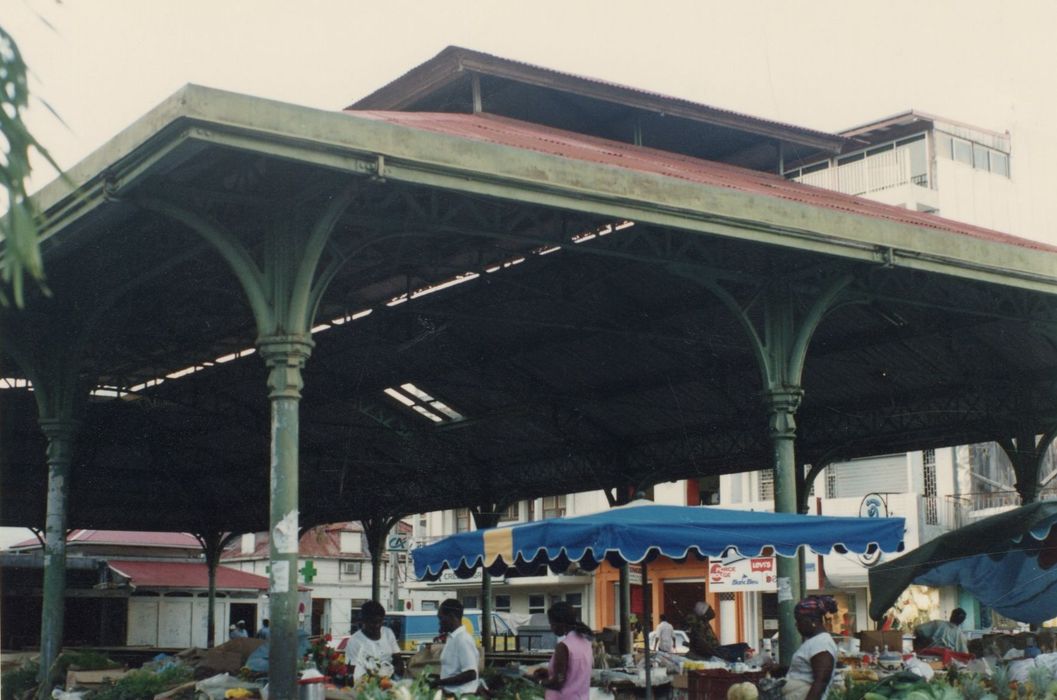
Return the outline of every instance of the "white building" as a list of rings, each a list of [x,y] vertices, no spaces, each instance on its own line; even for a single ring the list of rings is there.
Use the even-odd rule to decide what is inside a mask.
[[[372,597],[372,564],[363,528],[357,521],[314,527],[301,536],[299,545],[298,582],[310,591],[310,601],[305,606],[303,623],[310,634],[329,633],[336,636],[349,634],[360,605]],[[246,533],[221,556],[225,566],[267,577],[269,540],[267,533]],[[406,586],[412,575],[406,553],[392,556],[388,550],[383,556],[381,583],[383,604],[394,610],[393,596],[400,609],[415,606]],[[406,523],[399,523],[395,529],[396,534],[409,533],[411,529]],[[267,617],[267,600],[262,601],[261,617]]]

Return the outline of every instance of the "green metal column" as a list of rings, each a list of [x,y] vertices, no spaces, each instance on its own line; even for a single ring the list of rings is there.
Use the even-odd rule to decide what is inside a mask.
[[[215,629],[216,574],[221,554],[226,546],[235,538],[235,533],[207,529],[194,534],[201,546],[206,560],[208,575],[208,602],[206,638],[207,648],[212,648],[216,644]]]
[[[633,631],[630,623],[631,603],[630,565],[624,562],[619,568],[618,591],[619,643],[619,648],[622,654],[628,654],[633,652]]]
[[[494,651],[492,615],[494,606],[493,601],[492,579],[488,571],[482,568],[481,605],[481,620],[480,627],[481,633],[482,649],[486,659]],[[476,527],[480,531],[498,526],[501,512],[506,509],[506,504],[499,502],[480,505],[470,510]]]
[[[1057,428],[1048,430],[1038,441],[1033,431],[1027,430],[1013,438],[1000,439],[998,443],[1010,459],[1016,478],[1015,488],[1019,492],[1023,506],[1037,501],[1041,489],[1040,476],[1043,462],[1048,448],[1057,433]]]
[[[312,350],[311,331],[320,300],[334,276],[349,257],[330,255],[329,261],[321,267],[333,229],[354,199],[357,191],[348,183],[335,182],[335,190],[291,209],[286,202],[277,202],[260,235],[253,235],[254,246],[248,247],[245,239],[213,219],[207,206],[192,210],[160,197],[138,198],[137,205],[178,220],[213,245],[230,266],[242,287],[257,324],[259,350],[267,368],[271,419],[270,482],[270,677],[270,696],[276,700],[296,700],[298,606],[297,571],[299,536],[299,406],[303,383],[302,370]]]
[[[762,396],[768,415],[769,434],[772,444],[775,512],[796,513],[798,509],[795,446],[796,429],[795,414],[803,395],[801,384],[803,370],[811,338],[825,315],[839,300],[854,279],[851,275],[842,273],[822,282],[808,299],[791,284],[779,278],[754,291],[749,303],[744,303],[716,280],[701,280],[733,314],[745,331],[756,358],[761,375]],[[793,612],[801,587],[799,558],[777,557],[780,647],[781,664],[789,663],[799,643]]]
[[[299,405],[303,383],[302,370],[313,346],[312,341],[305,336],[293,336],[273,336],[259,339],[257,345],[268,370],[268,384],[271,413],[270,490],[270,571],[269,602],[271,634],[269,656],[270,673],[269,680],[270,697],[280,700],[297,700],[296,672],[298,659],[298,594],[297,575],[299,536]]]
[[[49,672],[61,650],[65,607],[67,511],[68,482],[72,457],[73,441],[79,426],[78,421],[58,419],[40,419],[39,424],[47,439],[48,485],[46,509],[43,589],[40,658],[40,697],[50,697]]]
[[[796,390],[773,390],[768,392],[765,399],[769,413],[769,433],[772,443],[775,512],[797,513],[795,462],[795,412],[801,397],[801,392]],[[796,598],[801,589],[799,559],[795,557],[780,557],[776,558],[777,567],[780,647],[780,659],[782,664],[788,664],[800,643],[800,637],[797,631],[793,614]]]
[[[491,575],[486,569],[482,568],[482,575],[481,592],[482,596],[481,607],[482,612],[480,626],[481,632],[482,650],[486,659],[494,650],[492,615],[493,611],[493,584]]]

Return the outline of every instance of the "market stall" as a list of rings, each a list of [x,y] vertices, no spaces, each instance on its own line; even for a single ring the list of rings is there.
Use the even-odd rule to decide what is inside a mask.
[[[1057,521],[1057,501],[1044,501],[1023,506],[981,520],[944,534],[897,558],[869,570],[869,581],[871,597],[870,616],[879,621],[910,584],[936,586],[956,585],[972,594],[980,603],[1011,619],[1037,625],[1057,616]]]
[[[533,574],[547,568],[555,572],[565,571],[573,562],[586,571],[595,570],[603,560],[617,566],[626,563],[643,565],[643,581],[648,581],[648,563],[659,556],[680,559],[693,555],[699,558],[717,557],[734,550],[746,556],[772,552],[778,556],[793,557],[804,547],[817,554],[827,554],[835,550],[862,553],[876,551],[894,552],[901,548],[904,529],[903,518],[866,519],[733,510],[716,508],[661,505],[641,499],[628,505],[585,516],[550,519],[485,530],[460,533],[412,552],[417,578],[435,581],[446,569],[465,579],[482,567],[492,574]],[[793,596],[787,582],[779,582],[779,596]],[[652,673],[644,672],[647,696],[651,696]],[[644,651],[644,669],[651,669],[649,646]]]

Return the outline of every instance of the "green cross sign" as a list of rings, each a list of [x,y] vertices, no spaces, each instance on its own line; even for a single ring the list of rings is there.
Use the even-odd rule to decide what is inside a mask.
[[[297,570],[302,574],[305,583],[311,583],[318,572],[314,567],[312,561],[306,561],[305,565],[301,569]]]

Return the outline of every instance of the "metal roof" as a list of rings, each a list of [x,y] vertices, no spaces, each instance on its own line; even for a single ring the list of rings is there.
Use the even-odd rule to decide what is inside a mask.
[[[120,389],[122,399],[94,399],[87,408],[71,480],[70,527],[189,531],[266,529],[269,410],[262,362],[252,349],[258,329],[229,265],[196,234],[148,205],[159,200],[174,202],[225,228],[255,260],[266,256],[271,222],[317,212],[341,192],[352,198],[323,256],[335,274],[320,302],[301,406],[301,524],[351,520],[372,512],[414,511],[765,468],[771,459],[759,372],[745,330],[765,322],[760,298],[780,291],[801,314],[838,278],[852,280],[841,302],[828,311],[809,345],[797,422],[797,456],[808,462],[989,440],[1030,430],[1043,434],[1057,419],[1052,397],[1057,389],[1057,254],[1049,247],[688,158],[495,118],[332,113],[189,86],[138,121],[40,195],[47,233],[44,250],[52,297],[31,297],[27,314],[0,312],[3,336],[66,349],[84,336],[83,380]],[[0,390],[0,522],[33,526],[43,520],[46,469],[33,392]],[[463,419],[435,424],[384,393],[410,383],[457,410]],[[0,376],[19,376],[23,370],[4,354]]]
[[[646,122],[651,130],[666,131],[681,119],[692,126],[693,138],[671,143],[673,149],[694,147],[688,142],[706,140],[709,132],[700,128],[720,129],[724,139],[741,141],[744,148],[762,145],[760,139],[779,141],[800,149],[838,152],[845,141],[843,136],[766,119],[637,88],[555,70],[450,45],[434,57],[348,107],[355,110],[439,111],[470,111],[470,82],[480,81],[484,111],[537,121],[561,119],[560,112],[568,110],[568,100],[575,100],[581,112],[581,119],[555,122],[559,126],[579,125],[579,129],[600,129],[605,123],[638,121],[640,129]],[[598,112],[594,121],[582,119],[586,111]],[[550,104],[554,95],[561,95],[561,100]],[[631,131],[627,129],[624,139],[631,139]]]
[[[171,588],[205,590],[209,589],[208,566],[203,563],[121,560],[109,560],[108,564],[109,568],[129,581],[134,588]],[[216,589],[223,591],[239,590],[268,591],[269,578],[218,565],[216,572]]]
[[[1057,246],[901,207],[796,182],[777,175],[650,148],[569,132],[489,114],[355,111],[354,115],[434,132],[572,159],[634,170],[774,198],[988,240],[1041,251],[1057,252]]]
[[[102,530],[74,529],[66,538],[68,546],[80,544],[105,545],[117,545],[133,547],[172,548],[188,548],[197,550],[201,548],[200,542],[192,535],[187,533]],[[11,545],[10,550],[33,549],[41,548],[40,540],[32,538]]]

